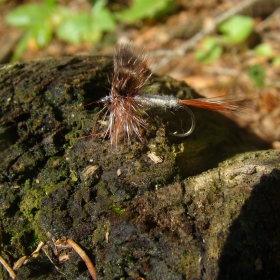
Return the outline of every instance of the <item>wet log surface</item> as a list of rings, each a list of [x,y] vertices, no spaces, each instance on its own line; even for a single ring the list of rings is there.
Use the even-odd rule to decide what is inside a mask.
[[[112,59],[108,57],[68,57],[57,59],[48,59],[2,66],[0,70],[0,98],[1,106],[0,141],[0,183],[1,255],[11,265],[24,255],[30,255],[40,241],[44,241],[48,246],[50,260],[43,252],[16,271],[17,279],[90,279],[89,273],[79,255],[70,250],[56,249],[54,239],[71,238],[83,248],[95,265],[98,279],[181,279],[273,279],[280,271],[279,255],[280,209],[280,152],[271,150],[254,152],[265,147],[263,143],[235,125],[233,121],[217,113],[194,109],[197,122],[196,130],[189,138],[179,140],[167,134],[171,131],[179,131],[189,125],[185,112],[147,112],[146,144],[133,139],[132,144],[111,148],[109,139],[87,137],[79,140],[79,137],[90,135],[100,109],[98,104],[80,106],[95,101],[108,94],[112,72]],[[198,95],[185,84],[166,77],[155,77],[145,90],[145,94],[173,94],[182,99]],[[1,267],[0,274],[2,279],[9,279],[6,271]],[[67,256],[66,261],[62,263],[62,254]]]

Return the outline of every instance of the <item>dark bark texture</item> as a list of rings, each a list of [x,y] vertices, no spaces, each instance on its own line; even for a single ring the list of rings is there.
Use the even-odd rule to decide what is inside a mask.
[[[11,266],[24,255],[30,255],[40,241],[44,241],[49,247],[49,258],[42,252],[17,270],[17,279],[90,279],[86,266],[75,252],[55,249],[54,239],[71,238],[83,248],[95,265],[99,279],[171,279],[276,279],[280,274],[280,182],[279,151],[272,150],[253,152],[264,148],[265,144],[235,125],[233,121],[217,113],[195,109],[197,124],[195,132],[187,139],[179,139],[169,136],[168,132],[185,130],[190,123],[184,111],[172,112],[148,111],[145,116],[147,124],[145,133],[146,143],[140,143],[135,137],[130,145],[124,144],[111,148],[109,138],[85,137],[91,134],[101,106],[97,102],[84,107],[108,94],[112,72],[112,57],[68,57],[57,59],[48,59],[2,66],[0,70],[0,100],[1,104],[0,141],[0,208],[1,230],[1,255]],[[190,98],[199,96],[184,83],[165,77],[154,76],[142,94],[173,94],[180,98]],[[6,271],[0,266],[0,279],[9,279]],[[62,263],[60,258],[66,252],[70,258]]]

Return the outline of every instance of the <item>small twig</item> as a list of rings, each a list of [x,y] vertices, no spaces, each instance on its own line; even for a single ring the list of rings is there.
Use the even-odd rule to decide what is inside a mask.
[[[181,45],[180,49],[181,50],[179,51],[184,53],[196,46],[197,43],[207,35],[208,35],[216,29],[219,24],[236,14],[242,11],[249,6],[250,6],[254,3],[261,0],[245,0],[227,10],[217,17],[215,19],[213,23],[205,29],[202,30],[191,38],[188,41]]]
[[[66,242],[77,252],[84,261],[88,269],[90,274],[94,280],[97,280],[96,271],[94,266],[89,258],[86,254],[80,247],[80,246],[75,243],[72,239],[68,238]]]
[[[244,0],[231,8],[225,11],[214,19],[212,24],[207,27],[208,28],[203,29],[188,40],[184,43],[180,45],[180,47],[174,50],[161,50],[149,53],[149,55],[158,56],[164,56],[164,61],[160,61],[160,66],[157,67],[162,67],[168,64],[173,57],[178,56],[182,56],[188,51],[192,49],[205,37],[215,30],[219,24],[236,14],[239,13],[256,2],[261,1],[259,0]]]
[[[72,248],[71,246],[66,244],[67,245],[58,244],[57,246],[55,243],[55,248],[58,249],[66,250]]]
[[[235,77],[240,76],[240,71],[233,69],[221,67],[216,67],[206,66],[205,68],[204,66],[204,71],[210,73],[215,73],[215,74],[231,76]]]
[[[28,258],[27,256],[24,256],[22,257],[15,262],[13,266],[13,270],[16,271],[25,263]]]
[[[50,256],[48,252],[48,247],[49,246],[45,245],[41,247],[41,249],[49,260],[54,266],[58,272],[65,276],[68,276],[65,274],[61,271],[60,270],[55,264]]]
[[[40,242],[37,247],[35,251],[33,252],[29,258],[32,257],[37,257],[41,249],[44,245],[44,242],[40,241]]]
[[[13,270],[4,259],[0,256],[0,261],[1,263],[8,272],[11,278],[14,279],[15,279],[16,275],[14,271]]]
[[[280,14],[280,8],[277,9],[269,16],[261,22],[255,26],[257,27],[253,28],[256,30],[254,31],[260,32],[262,31],[271,24],[271,21],[275,20],[279,20]]]
[[[25,256],[22,257],[18,260],[16,262],[13,267],[14,270],[18,270],[22,265],[27,263],[31,258],[37,258],[39,254],[41,249],[44,245],[44,242],[40,241],[40,243],[38,245],[36,249],[29,257]]]

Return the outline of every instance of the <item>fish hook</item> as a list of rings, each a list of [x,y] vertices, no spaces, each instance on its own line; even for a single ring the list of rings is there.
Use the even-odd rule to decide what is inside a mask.
[[[168,134],[176,137],[185,137],[191,134],[193,131],[195,127],[195,117],[193,113],[189,107],[185,106],[180,106],[180,108],[182,108],[186,110],[190,116],[191,120],[191,126],[189,130],[185,133],[178,133],[176,132],[170,133]]]

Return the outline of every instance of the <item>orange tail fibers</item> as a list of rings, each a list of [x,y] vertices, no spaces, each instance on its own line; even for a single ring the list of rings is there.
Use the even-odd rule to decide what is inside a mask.
[[[183,100],[179,100],[178,102],[181,106],[182,105],[197,107],[204,109],[218,111],[239,111],[240,109],[240,101],[242,101],[242,99],[234,98],[236,97],[222,96],[218,96],[220,97],[208,98],[199,98]]]

